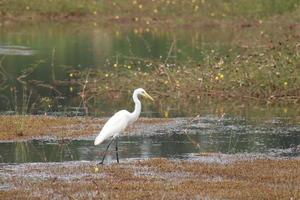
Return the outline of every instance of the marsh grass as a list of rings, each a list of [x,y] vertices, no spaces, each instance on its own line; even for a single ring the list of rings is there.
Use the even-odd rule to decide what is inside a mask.
[[[45,135],[55,137],[62,138],[67,137],[73,135],[80,134],[74,130],[75,126],[80,130],[81,124],[84,119],[80,119],[63,117],[60,118],[43,116],[36,116],[16,115],[11,116],[0,116],[1,119],[0,124],[1,128],[1,132],[0,136],[1,140],[19,139],[23,140],[24,139],[29,139],[35,137],[41,137]],[[83,132],[90,134],[93,133],[94,130],[87,129]]]
[[[42,138],[52,138],[57,139],[63,143],[66,140],[72,138],[78,138],[86,136],[93,136],[100,131],[101,128],[106,119],[102,118],[78,117],[61,117],[45,116],[23,115],[0,115],[0,140],[26,140]],[[143,118],[134,126],[130,127],[128,134],[135,134],[134,130],[137,130],[143,128],[143,126],[152,124],[157,125],[162,125],[167,124],[173,120],[171,119],[151,119]]]
[[[290,110],[289,106],[299,105],[300,80],[299,63],[300,50],[297,23],[299,16],[299,2],[295,0],[285,1],[257,0],[249,2],[245,0],[231,1],[204,0],[186,1],[175,0],[171,1],[158,0],[154,1],[70,1],[64,0],[57,4],[57,0],[47,1],[28,0],[22,1],[9,1],[3,0],[0,8],[3,17],[13,17],[17,20],[23,16],[37,16],[53,17],[66,16],[87,16],[91,25],[98,20],[103,20],[111,29],[110,34],[120,33],[120,29],[132,30],[136,35],[140,35],[144,41],[143,34],[153,31],[153,34],[160,34],[159,29],[171,31],[180,28],[190,28],[196,33],[191,40],[196,40],[199,31],[203,28],[218,27],[227,27],[223,31],[234,29],[233,33],[235,37],[230,45],[237,50],[231,49],[221,53],[212,49],[202,53],[203,59],[197,60],[188,56],[192,50],[188,49],[179,49],[176,45],[176,33],[165,56],[160,59],[147,59],[136,57],[130,57],[132,49],[128,50],[128,55],[117,55],[113,58],[107,58],[109,62],[95,70],[79,71],[75,69],[66,70],[68,74],[74,75],[73,79],[69,81],[55,80],[55,47],[52,51],[51,64],[53,85],[39,81],[26,79],[35,68],[21,75],[21,82],[24,96],[14,94],[15,84],[11,91],[15,104],[11,105],[12,110],[19,114],[32,113],[37,110],[41,110],[45,113],[58,110],[55,106],[60,98],[64,98],[64,94],[57,90],[55,86],[66,84],[72,89],[77,108],[82,107],[86,114],[93,115],[99,115],[102,102],[111,102],[120,104],[114,100],[129,99],[133,88],[144,87],[156,96],[159,115],[165,117],[172,116],[172,110],[180,110],[179,114],[191,113],[195,116],[200,113],[192,113],[203,101],[234,102],[231,107],[237,106],[242,107],[250,102],[255,105],[280,106],[285,110]],[[52,92],[53,96],[36,98],[40,92],[39,88],[47,89]],[[1,71],[4,83],[8,75]],[[222,107],[214,112],[222,115]],[[131,102],[126,104],[121,106],[131,107]],[[172,26],[164,26],[165,22]],[[184,61],[178,58],[185,57]],[[265,25],[269,25],[269,30]],[[274,30],[275,26],[279,28]]]
[[[135,21],[153,21],[179,23],[185,23],[186,20],[192,21],[202,19],[219,19],[246,18],[255,18],[259,19],[294,11],[299,6],[299,1],[295,0],[284,1],[276,0],[267,0],[263,1],[257,0],[250,1],[244,0],[232,0],[228,1],[208,0],[185,1],[177,0],[168,1],[162,0],[153,1],[137,0],[111,1],[102,1],[90,0],[86,1],[78,0],[71,1],[67,0],[51,0],[47,1],[31,0],[17,1],[19,0],[1,0],[0,14],[8,19],[22,20],[25,16],[26,20],[46,18],[44,19],[71,19],[88,17],[88,19],[93,19],[97,21],[105,19],[110,19],[122,22]]]
[[[63,115],[68,115],[67,107],[63,107],[63,98],[72,98],[72,106],[77,108],[72,116],[76,115],[83,110],[82,114],[95,116],[112,114],[119,109],[132,108],[131,95],[133,88],[143,87],[156,97],[155,106],[145,102],[145,106],[150,110],[159,113],[153,116],[167,117],[182,116],[196,116],[204,106],[215,107],[214,113],[220,116],[230,110],[238,111],[248,106],[278,106],[285,114],[293,110],[294,116],[298,116],[299,110],[300,72],[299,64],[300,49],[297,30],[294,26],[280,24],[277,32],[273,34],[271,26],[262,24],[257,27],[243,28],[232,32],[238,35],[239,30],[246,34],[232,41],[233,48],[222,52],[212,49],[199,52],[201,59],[189,57],[190,52],[176,45],[176,34],[166,50],[166,54],[157,59],[153,58],[148,59],[125,55],[117,55],[106,59],[106,63],[93,69],[89,68],[85,71],[81,69],[69,67],[63,71],[67,77],[63,80],[55,80],[58,73],[53,70],[56,65],[54,57],[56,49],[52,49],[51,68],[52,84],[39,80],[31,80],[30,75],[35,72],[42,60],[25,70],[15,78],[11,74],[2,73],[5,80],[3,86],[6,90],[11,102],[10,109],[18,114],[37,113],[59,113]],[[146,29],[137,29],[136,36],[143,39]],[[108,106],[116,110],[109,110],[110,113],[104,113]],[[70,92],[65,92],[64,87],[69,87]],[[109,33],[113,33],[119,29],[114,29]],[[250,38],[247,34],[247,29],[251,34]],[[154,31],[153,35],[162,33]],[[198,38],[193,36],[192,41]],[[174,115],[174,110],[179,111]],[[213,104],[224,104],[219,106]],[[12,80],[7,79],[12,76]]]
[[[127,162],[105,166],[97,166],[100,172],[95,172],[95,165],[92,163],[87,163],[37,164],[33,165],[23,164],[20,168],[18,165],[14,166],[4,166],[2,170],[11,176],[0,175],[0,183],[10,183],[9,187],[1,193],[2,199],[21,198],[34,198],[38,199],[43,198],[96,199],[139,199],[143,198],[152,199],[172,199],[176,198],[185,199],[203,198],[210,199],[298,199],[299,197],[299,160],[289,159],[278,160],[274,159],[251,159],[238,160],[226,163],[208,163],[184,161],[177,161],[165,159],[153,159]],[[33,186],[36,190],[30,190]]]
[[[112,60],[102,69],[78,73],[79,81],[79,85],[85,85],[85,95],[88,100],[86,104],[91,106],[109,96],[129,96],[132,88],[139,87],[145,87],[155,96],[159,105],[173,105],[173,106],[187,102],[191,104],[203,101],[205,99],[216,99],[223,101],[239,102],[240,105],[246,102],[253,102],[263,105],[298,105],[300,102],[300,72],[299,53],[298,51],[299,45],[296,41],[298,37],[297,35],[285,38],[281,38],[283,42],[271,42],[269,45],[259,49],[247,48],[238,53],[234,53],[228,52],[225,56],[214,51],[208,52],[202,61],[197,62],[193,60],[182,62],[175,59],[150,60],[134,58],[126,58],[124,63],[116,63]],[[88,73],[90,81],[86,83],[86,77]]]

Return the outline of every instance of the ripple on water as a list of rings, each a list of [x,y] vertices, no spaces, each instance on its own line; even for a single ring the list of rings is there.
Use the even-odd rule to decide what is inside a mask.
[[[14,46],[8,45],[6,46],[0,46],[0,55],[13,55],[30,56],[36,54],[36,50],[33,50],[28,47],[24,46]]]

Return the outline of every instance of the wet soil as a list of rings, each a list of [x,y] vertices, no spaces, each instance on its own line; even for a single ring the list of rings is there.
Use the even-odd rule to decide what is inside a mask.
[[[123,161],[119,164],[114,163],[103,165],[98,165],[94,162],[87,162],[41,163],[13,165],[7,165],[5,164],[0,167],[0,198],[3,199],[300,199],[300,160],[296,158],[294,159],[277,159],[269,157],[251,156],[232,156],[220,154],[199,154],[199,160],[184,161],[167,159],[128,160]]]

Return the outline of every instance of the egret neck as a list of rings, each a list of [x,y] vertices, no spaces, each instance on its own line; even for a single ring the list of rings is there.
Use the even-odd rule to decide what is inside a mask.
[[[141,103],[139,99],[138,100],[138,95],[136,91],[135,91],[133,95],[133,100],[135,104],[135,108],[133,112],[131,113],[130,114],[130,124],[138,119],[139,116],[141,112]]]

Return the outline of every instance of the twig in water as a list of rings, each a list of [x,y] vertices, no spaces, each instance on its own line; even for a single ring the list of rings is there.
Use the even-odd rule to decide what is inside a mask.
[[[200,148],[200,144],[194,141],[188,134],[187,130],[190,126],[192,123],[193,122],[200,117],[199,113],[198,115],[191,119],[188,123],[185,129],[182,130],[187,136],[188,139],[192,144],[198,148]]]
[[[55,81],[56,78],[55,78],[54,63],[54,59],[56,48],[54,47],[52,51],[51,66],[52,77],[52,81]]]
[[[82,92],[80,92],[80,97],[81,95],[83,105],[85,112],[86,115],[88,115],[88,110],[87,101],[86,88],[89,81],[88,81],[90,73],[90,70],[89,70],[86,76],[83,86]]]

